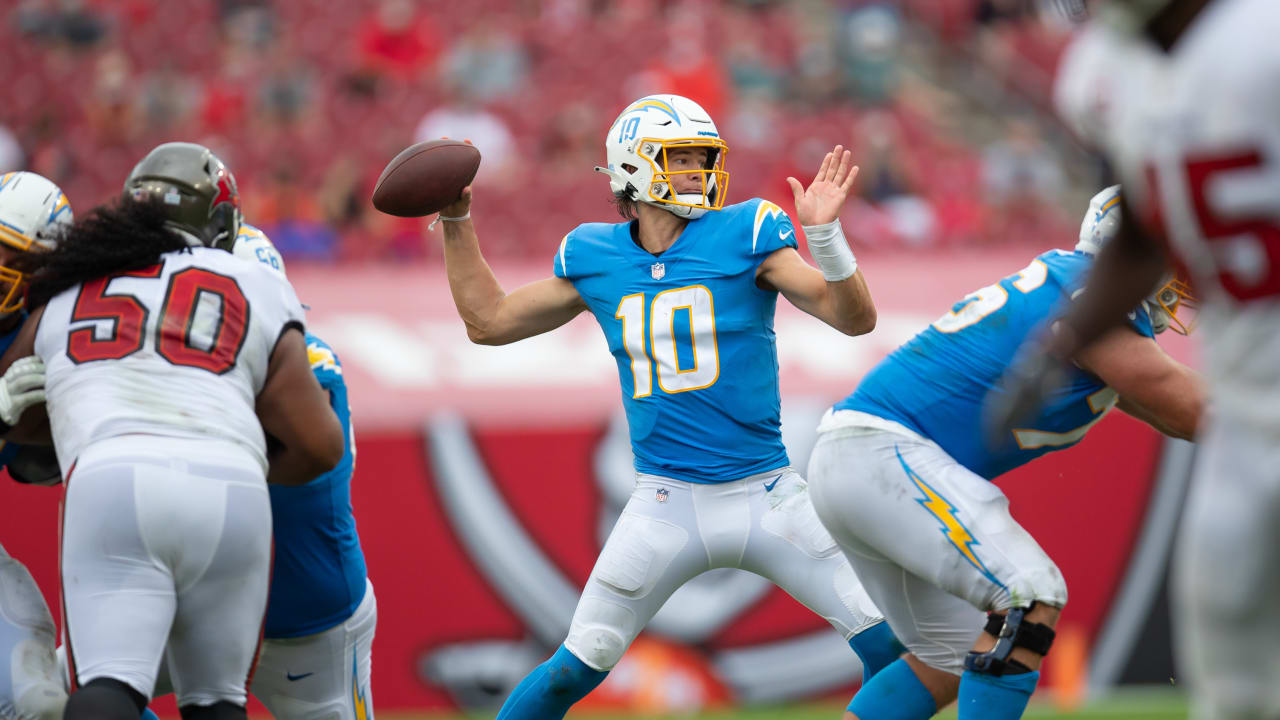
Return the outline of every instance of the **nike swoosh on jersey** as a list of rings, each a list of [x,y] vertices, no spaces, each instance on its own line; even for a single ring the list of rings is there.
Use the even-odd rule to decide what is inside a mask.
[[[764,485],[766,492],[771,492],[777,484],[781,476],[777,476],[779,477],[775,477],[771,483],[765,483]]]
[[[314,672],[310,672],[297,675],[294,675],[286,671],[286,676],[288,681],[297,681],[305,678],[310,676],[314,674]]]
[[[788,230],[784,232],[780,230],[779,235],[780,239],[783,240],[787,239],[793,232],[793,230]]]

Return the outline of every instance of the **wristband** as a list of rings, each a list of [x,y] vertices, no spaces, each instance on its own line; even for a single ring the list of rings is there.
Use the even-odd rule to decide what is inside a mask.
[[[840,282],[853,275],[857,270],[857,262],[844,235],[839,219],[826,224],[813,226],[801,226],[808,241],[809,250],[827,282]]]
[[[471,219],[470,218],[469,210],[465,215],[456,217],[449,217],[439,214],[428,226],[428,230],[433,230],[437,223],[442,221],[447,222],[460,222]]]

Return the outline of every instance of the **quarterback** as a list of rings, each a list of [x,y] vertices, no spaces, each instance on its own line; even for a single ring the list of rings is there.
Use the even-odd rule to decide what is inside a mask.
[[[1280,718],[1280,477],[1280,127],[1274,120],[1280,109],[1280,6],[1272,0],[1148,0],[1107,4],[1066,53],[1055,92],[1060,114],[1082,139],[1105,154],[1128,189],[1121,235],[1099,258],[1094,275],[1072,311],[1009,380],[1014,400],[1002,404],[1006,418],[1016,418],[1054,388],[1039,368],[1080,351],[1123,318],[1124,309],[1155,287],[1167,261],[1184,267],[1204,300],[1203,348],[1213,408],[1203,433],[1174,567],[1173,606],[1178,664],[1188,672],[1196,718]]]
[[[795,227],[778,205],[759,199],[725,206],[727,145],[702,107],[684,97],[663,95],[643,97],[626,107],[607,132],[605,173],[625,222],[582,224],[563,238],[553,260],[553,276],[506,294],[482,257],[470,217],[471,191],[443,211],[446,268],[455,304],[473,342],[502,345],[552,330],[588,310],[600,325],[617,363],[637,474],[635,489],[592,570],[563,645],[515,688],[497,717],[514,720],[559,718],[602,680],[665,600],[686,581],[711,568],[738,567],[768,578],[832,624],[862,657],[865,678],[896,658],[901,648],[815,515],[804,480],[792,469],[781,441],[777,359],[772,326],[777,294],[849,336],[870,332],[876,319],[871,297],[836,218],[857,172],[840,146],[827,155],[808,189],[789,177],[800,219],[821,272],[806,264],[796,251]]]
[[[1076,250],[1045,252],[1020,271],[964,297],[952,309],[873,368],[854,391],[824,416],[808,469],[814,506],[909,653],[862,687],[849,709],[860,720],[923,720],[958,697],[961,720],[1010,720],[1020,717],[1038,681],[1040,662],[1054,641],[1054,626],[1067,598],[1066,581],[1032,536],[1011,517],[1006,496],[990,480],[1046,453],[1075,445],[1114,406],[1173,436],[1189,439],[1199,423],[1203,395],[1198,376],[1162,352],[1153,336],[1166,328],[1185,329],[1177,313],[1188,304],[1174,280],[1129,312],[1127,327],[1117,327],[1100,343],[1063,364],[1064,387],[1038,407],[1033,417],[994,440],[983,436],[983,404],[1025,338],[1041,331],[1081,287],[1097,252],[1114,235],[1118,222],[1119,186],[1096,194],[1084,219]]]

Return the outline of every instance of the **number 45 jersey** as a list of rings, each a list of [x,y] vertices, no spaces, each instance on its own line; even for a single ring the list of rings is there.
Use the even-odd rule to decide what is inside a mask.
[[[202,439],[222,439],[238,444],[266,468],[265,439],[255,412],[255,400],[265,381],[271,353],[287,327],[302,328],[304,313],[291,287],[261,264],[248,262],[219,249],[194,248],[189,251],[166,253],[158,265],[92,280],[58,294],[46,306],[36,334],[35,349],[46,365],[47,406],[60,466],[68,469],[87,445],[116,436],[135,433]]]
[[[697,483],[726,482],[789,465],[780,432],[780,400],[773,319],[778,292],[756,286],[756,269],[774,250],[797,246],[793,224],[778,206],[758,198],[724,208],[689,223],[671,247],[656,257],[638,244],[634,222],[582,224],[564,238],[554,260],[554,275],[571,281],[601,326],[618,367],[637,471]]]
[[[998,382],[1026,339],[1036,337],[1084,284],[1093,256],[1084,252],[1055,250],[1040,255],[1022,271],[966,296],[946,314],[875,366],[851,395],[833,407],[836,411],[854,410],[891,420],[939,444],[955,461],[988,480],[1046,453],[1074,445],[1115,403],[1118,397],[1097,376],[1071,365],[1068,383],[1053,394],[1037,416],[990,448],[984,435],[983,406],[987,395]],[[1144,306],[1129,315],[1131,329],[1146,337],[1154,337],[1151,320]]]

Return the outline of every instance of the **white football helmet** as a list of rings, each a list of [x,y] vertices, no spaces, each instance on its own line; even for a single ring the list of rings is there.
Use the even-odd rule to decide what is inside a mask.
[[[633,102],[616,119],[606,137],[607,168],[595,168],[609,176],[612,190],[634,200],[660,207],[680,217],[692,220],[698,219],[709,210],[718,210],[723,206],[729,177],[723,168],[728,146],[721,138],[712,119],[696,102],[677,95],[651,95]],[[666,149],[675,147],[703,147],[708,151],[705,168],[690,170],[673,170],[668,167]],[[697,174],[701,180],[701,193],[673,193],[671,177],[681,174]]]
[[[246,223],[242,223],[232,247],[232,253],[236,256],[250,261],[262,263],[278,273],[283,278],[287,279],[283,258],[268,237],[259,229]]]
[[[1174,274],[1170,274],[1155,292],[1144,303],[1152,322],[1154,332],[1158,334],[1169,328],[1185,336],[1194,329],[1195,317],[1190,315],[1198,309],[1198,302],[1192,293],[1189,284]],[[1076,250],[1095,255],[1116,235],[1120,226],[1120,185],[1113,185],[1101,191],[1092,198],[1089,208],[1082,221]],[[1186,319],[1179,317],[1179,311],[1185,311]]]
[[[73,214],[67,198],[57,185],[38,174],[23,171],[7,173],[0,177],[0,243],[24,252],[51,250],[59,238],[73,222]],[[23,292],[26,282],[26,274],[10,267],[0,266],[0,314],[11,313],[21,308],[24,300]]]

